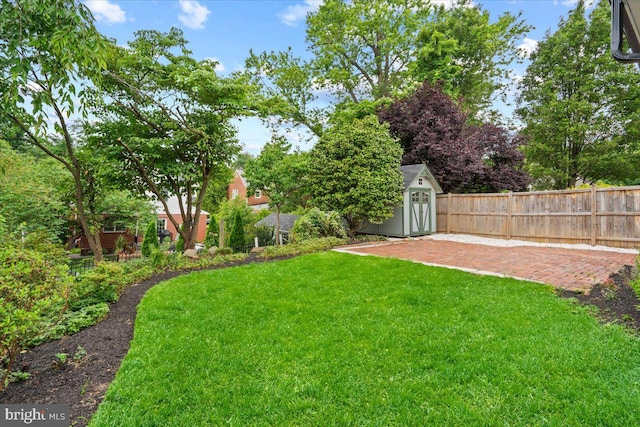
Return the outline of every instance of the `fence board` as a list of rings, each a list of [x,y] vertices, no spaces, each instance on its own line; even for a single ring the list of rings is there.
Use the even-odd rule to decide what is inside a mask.
[[[640,241],[640,186],[635,186],[539,192],[476,194],[446,194],[437,196],[437,231],[444,232],[554,243],[580,243],[630,248],[638,248]]]

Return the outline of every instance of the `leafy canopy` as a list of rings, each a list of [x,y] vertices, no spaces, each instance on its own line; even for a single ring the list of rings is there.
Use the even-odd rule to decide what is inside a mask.
[[[419,82],[427,81],[433,84],[441,84],[444,91],[455,100],[459,99],[471,118],[475,118],[476,114],[490,110],[493,102],[499,96],[504,99],[507,89],[511,82],[513,72],[510,66],[514,62],[522,62],[522,56],[518,54],[517,42],[532,28],[525,24],[519,17],[506,12],[491,23],[489,12],[477,6],[472,7],[470,0],[463,0],[455,7],[447,9],[442,5],[435,8],[433,14],[420,30],[417,40],[416,55],[415,61],[410,64],[410,74]]]
[[[636,66],[620,64],[612,59],[608,45],[610,29],[610,6],[608,1],[601,0],[587,18],[585,3],[581,0],[565,19],[561,20],[556,33],[547,33],[531,57],[531,63],[521,84],[518,114],[525,125],[523,132],[529,139],[525,152],[529,170],[539,188],[562,189],[575,186],[579,179],[591,184],[599,180],[618,182],[640,177],[638,166],[640,159],[640,74]]]
[[[399,168],[403,149],[389,134],[388,126],[379,123],[374,115],[349,122],[345,121],[336,125],[325,132],[311,152],[309,164],[309,180],[314,203],[322,210],[338,212],[347,222],[351,237],[368,223],[381,223],[392,216],[393,208],[402,202],[403,179]]]
[[[86,191],[92,184],[93,177],[87,164],[78,154],[78,149],[82,144],[72,132],[69,118],[78,113],[87,116],[86,102],[87,88],[92,81],[98,81],[105,64],[105,41],[95,28],[92,15],[85,5],[75,0],[24,0],[18,1],[0,0],[0,98],[0,138],[19,140],[20,144],[28,143],[63,165],[73,176],[73,199],[76,217],[98,261],[102,258],[102,251],[98,233],[99,212],[92,212]]]
[[[128,49],[110,45],[108,67],[99,90],[94,91],[92,100],[99,122],[86,124],[86,129],[92,133],[92,145],[111,161],[119,165],[119,172],[113,176],[120,184],[140,194],[152,194],[168,212],[167,200],[172,196],[178,200],[181,219],[170,217],[188,249],[194,246],[201,211],[209,184],[218,177],[229,178],[227,165],[239,150],[235,137],[235,130],[229,120],[244,113],[248,87],[245,81],[237,78],[219,78],[215,72],[215,61],[196,61],[186,47],[187,43],[180,30],[173,28],[167,33],[151,30],[137,32]]]
[[[488,124],[478,125],[467,124],[467,114],[457,105],[439,88],[426,83],[409,98],[398,100],[387,107],[379,110],[379,119],[389,124],[391,134],[399,140],[403,149],[402,164],[425,163],[445,192],[496,192],[506,190],[523,191],[529,182],[527,174],[523,170],[523,155],[520,149],[524,142],[521,137],[512,134],[502,127]]]

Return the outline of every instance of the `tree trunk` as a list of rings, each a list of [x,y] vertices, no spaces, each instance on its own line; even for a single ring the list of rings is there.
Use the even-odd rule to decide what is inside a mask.
[[[95,234],[93,234],[89,223],[87,219],[84,207],[82,184],[80,179],[79,172],[72,171],[75,183],[76,209],[76,213],[81,226],[90,248],[97,263],[103,260],[102,248],[100,239],[99,230],[97,230]]]

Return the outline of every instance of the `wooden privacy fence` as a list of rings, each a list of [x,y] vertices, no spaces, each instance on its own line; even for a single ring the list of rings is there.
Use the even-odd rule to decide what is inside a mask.
[[[640,244],[640,186],[634,186],[558,191],[486,194],[446,194],[437,196],[437,232],[478,235],[487,237],[557,243],[580,243],[627,248],[638,248]]]

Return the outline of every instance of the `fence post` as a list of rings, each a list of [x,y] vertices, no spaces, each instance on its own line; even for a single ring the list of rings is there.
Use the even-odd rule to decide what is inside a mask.
[[[223,248],[224,246],[224,219],[222,218],[220,219],[219,228],[219,248]]]
[[[595,246],[597,242],[597,212],[596,185],[594,184],[591,188],[591,246]]]
[[[507,211],[507,219],[506,230],[507,240],[511,240],[512,218],[513,205],[512,207],[513,199],[513,192],[509,190],[507,204],[508,202]]]
[[[255,248],[258,248],[259,246],[259,240],[257,236],[254,238],[254,242]]]
[[[448,192],[447,199],[447,222],[446,233],[450,235],[451,227],[451,220],[452,200],[452,194]]]

